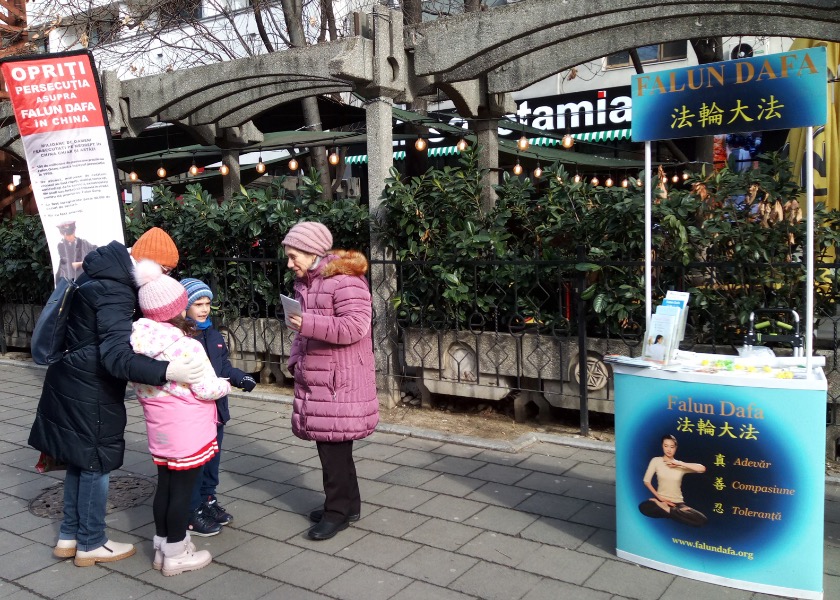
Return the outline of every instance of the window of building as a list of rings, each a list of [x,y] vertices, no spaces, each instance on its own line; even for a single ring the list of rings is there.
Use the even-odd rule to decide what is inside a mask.
[[[169,0],[159,5],[159,15],[161,22],[164,26],[169,26],[182,23],[188,23],[202,19],[203,15],[201,0]]]
[[[115,17],[110,19],[106,17],[93,20],[87,24],[86,33],[88,37],[88,45],[94,46],[111,42],[116,39],[120,28],[120,24]]]
[[[684,59],[687,57],[687,41],[677,41],[640,47],[636,49],[643,64],[661,62]],[[629,51],[623,51],[607,57],[607,68],[619,68],[632,66]]]
[[[235,11],[244,9],[249,6],[248,0],[224,0],[224,4],[228,10]]]

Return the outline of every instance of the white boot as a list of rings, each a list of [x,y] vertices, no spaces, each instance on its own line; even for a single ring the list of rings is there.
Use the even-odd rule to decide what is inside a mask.
[[[162,546],[166,541],[167,538],[155,535],[153,539],[153,545],[155,552],[153,563],[153,568],[157,571],[162,569],[164,559],[162,551]],[[187,532],[185,541],[187,542],[189,551],[194,553],[196,549],[194,545],[191,541],[189,532]]]
[[[212,560],[211,554],[205,550],[196,550],[187,537],[183,540],[175,543],[169,543],[165,542],[160,546],[163,554],[162,572],[164,576],[171,576],[180,574],[186,571],[196,570],[207,566]]]
[[[114,562],[132,556],[136,551],[135,547],[131,544],[117,542],[110,540],[106,540],[102,546],[91,551],[83,551],[77,550],[75,555],[74,564],[79,567],[83,567],[92,566],[97,563],[104,562]]]
[[[163,565],[163,554],[161,548],[162,544],[166,543],[166,537],[159,536],[155,535],[153,538],[153,546],[154,550],[153,569],[157,570],[161,570]]]
[[[59,539],[53,551],[53,555],[58,558],[70,558],[76,555],[77,544],[76,540],[63,540]]]

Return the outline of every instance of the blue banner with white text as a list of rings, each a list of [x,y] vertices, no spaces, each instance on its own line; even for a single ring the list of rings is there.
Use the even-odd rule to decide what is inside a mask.
[[[631,78],[632,117],[632,141],[641,141],[706,136],[741,131],[759,131],[823,125],[826,121],[827,109],[825,89],[827,78],[825,46],[636,75]]]

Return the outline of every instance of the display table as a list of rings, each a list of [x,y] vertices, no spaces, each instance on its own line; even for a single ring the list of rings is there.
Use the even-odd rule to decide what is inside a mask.
[[[685,370],[665,370],[614,364],[615,386],[617,554],[621,558],[672,574],[741,589],[799,598],[822,599],[824,523],[826,380],[820,367],[807,379],[802,371],[732,364],[733,357],[720,357],[720,369],[707,359]],[[665,485],[672,496],[682,494],[682,503],[673,508],[657,500],[643,481],[655,472],[650,485]],[[677,446],[672,458],[666,458],[666,446]],[[676,439],[664,444],[666,435]]]

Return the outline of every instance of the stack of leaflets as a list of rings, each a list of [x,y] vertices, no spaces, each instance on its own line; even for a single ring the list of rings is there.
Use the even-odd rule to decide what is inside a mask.
[[[689,293],[683,292],[669,291],[662,304],[657,307],[655,314],[651,315],[650,324],[645,336],[642,358],[658,365],[669,365],[680,342],[684,337],[687,317]]]

